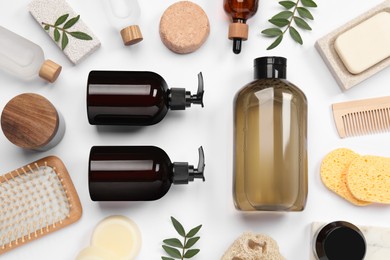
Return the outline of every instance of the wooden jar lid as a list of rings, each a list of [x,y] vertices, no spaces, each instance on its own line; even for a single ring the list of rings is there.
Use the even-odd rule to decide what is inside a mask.
[[[127,27],[126,27],[120,31],[124,45],[128,46],[131,45],[135,44],[143,40],[143,37],[140,29],[138,25],[132,25]]]
[[[39,72],[39,76],[44,79],[52,83],[57,79],[62,69],[62,67],[56,63],[50,60],[46,60],[42,65]]]
[[[170,6],[163,14],[160,21],[160,37],[165,46],[172,51],[181,54],[190,53],[200,48],[207,38],[210,32],[210,26],[208,18],[203,9],[198,5],[189,1],[181,1]]]
[[[243,40],[247,40],[248,38],[248,25],[244,23],[231,23],[229,27],[229,31],[228,38],[231,40],[235,38],[238,38]]]
[[[1,128],[8,140],[19,147],[27,149],[38,149],[43,147],[51,141],[56,134],[59,126],[59,117],[56,109],[47,99],[37,94],[30,93],[26,93],[17,96],[10,100],[6,105],[1,116]]]

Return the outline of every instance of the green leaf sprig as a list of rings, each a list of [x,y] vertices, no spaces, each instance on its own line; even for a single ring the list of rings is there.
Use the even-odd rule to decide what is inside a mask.
[[[69,16],[69,14],[64,14],[58,18],[54,24],[51,24],[42,22],[43,27],[46,31],[50,32],[50,28],[54,28],[53,33],[54,39],[57,43],[61,40],[61,46],[62,50],[64,50],[68,44],[69,40],[68,35],[69,35],[80,40],[92,40],[91,36],[83,32],[79,31],[70,31],[66,30],[69,29],[73,26],[79,21],[80,17],[80,15],[79,15],[68,20]],[[64,25],[61,28],[60,25]],[[62,35],[62,40],[61,38]]]
[[[270,50],[276,47],[282,42],[284,34],[288,31],[293,40],[301,45],[303,44],[303,41],[301,35],[293,25],[293,21],[296,26],[302,29],[307,30],[312,30],[312,29],[307,22],[307,20],[315,20],[308,8],[314,8],[318,5],[312,0],[298,0],[295,2],[289,0],[287,1],[280,1],[279,4],[287,9],[277,14],[267,21],[278,27],[265,29],[261,33],[268,37],[276,38],[272,44],[266,50]],[[286,28],[282,30],[285,26]]]
[[[200,250],[198,249],[190,249],[200,238],[199,236],[195,236],[201,228],[202,224],[192,229],[187,233],[186,233],[184,228],[183,228],[182,224],[173,217],[170,218],[174,227],[178,234],[184,238],[183,242],[176,238],[171,238],[163,240],[164,245],[161,245],[165,251],[170,257],[161,256],[162,260],[187,259],[191,258],[198,254]]]

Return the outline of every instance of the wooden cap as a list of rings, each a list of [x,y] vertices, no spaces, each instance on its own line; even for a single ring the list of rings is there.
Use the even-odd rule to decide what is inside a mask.
[[[37,94],[30,93],[26,93],[17,96],[10,100],[6,105],[1,116],[1,127],[4,134],[10,142],[22,148],[29,149],[38,149],[43,147],[51,141],[56,134],[59,126],[59,117],[56,109],[47,99]]]
[[[50,60],[46,60],[42,65],[39,72],[39,76],[44,79],[52,83],[57,79],[62,69],[62,67],[56,63]]]
[[[229,31],[228,38],[232,40],[234,38],[239,38],[243,40],[247,40],[248,38],[248,25],[244,23],[231,23],[229,27]]]
[[[143,37],[140,29],[138,25],[132,25],[125,28],[120,31],[124,45],[128,46],[131,45],[135,44],[143,40]]]
[[[189,1],[181,1],[171,5],[171,6],[166,9],[161,18],[160,23],[160,37],[165,46],[172,51],[176,53],[183,54],[194,52],[202,46],[208,37],[210,32],[210,24],[207,15],[202,8],[198,5]]]

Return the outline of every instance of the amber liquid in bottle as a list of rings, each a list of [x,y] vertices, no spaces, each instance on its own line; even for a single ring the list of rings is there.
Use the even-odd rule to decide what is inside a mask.
[[[233,39],[233,52],[237,54],[241,52],[241,48],[242,40],[246,40],[248,37],[248,27],[245,22],[250,18],[257,12],[258,6],[258,0],[224,0],[224,9],[227,14],[232,17],[232,23],[229,28],[229,39]]]
[[[260,76],[254,81],[245,86],[237,95],[235,102],[235,127],[234,131],[235,145],[234,185],[233,192],[236,208],[241,210],[250,211],[256,210],[265,211],[299,211],[304,209],[307,193],[307,149],[306,145],[307,127],[307,101],[302,91],[288,81],[284,79],[285,71],[263,77],[267,72]]]

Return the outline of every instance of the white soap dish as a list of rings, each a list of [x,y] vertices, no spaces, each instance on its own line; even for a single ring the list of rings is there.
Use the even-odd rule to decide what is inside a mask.
[[[390,12],[390,0],[386,0],[381,4],[371,9],[340,27],[321,38],[316,42],[315,46],[343,91],[347,90],[382,70],[390,65],[390,56],[384,59],[360,73],[354,74],[349,71],[338,54],[335,48],[335,42],[338,37],[344,33],[368,20],[374,16],[382,12]],[[387,23],[382,25],[388,28]]]

